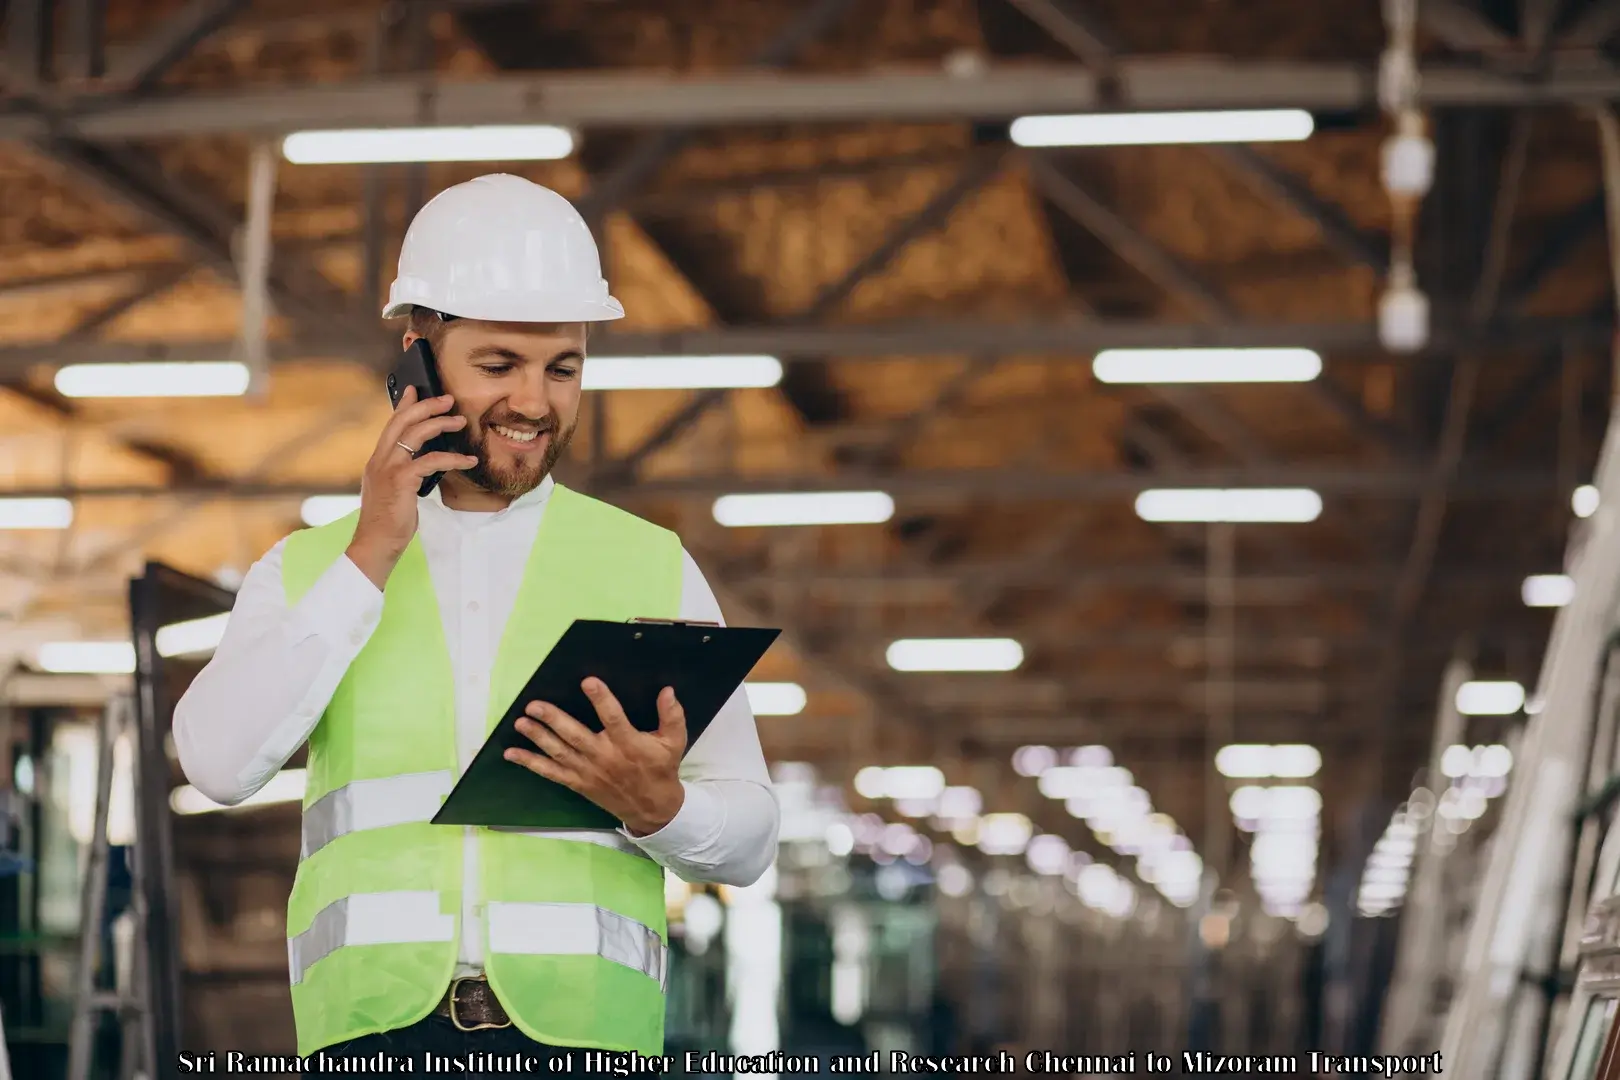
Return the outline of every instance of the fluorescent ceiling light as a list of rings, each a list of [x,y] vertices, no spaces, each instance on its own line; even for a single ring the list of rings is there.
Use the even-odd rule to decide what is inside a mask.
[[[1511,715],[1519,711],[1524,702],[1524,693],[1522,685],[1513,681],[1473,681],[1462,684],[1456,695],[1455,706],[1462,715]]]
[[[98,642],[83,641],[46,643],[40,646],[37,658],[38,666],[45,672],[70,674],[129,674],[135,671],[135,657],[133,645],[128,642]]]
[[[1053,748],[1042,745],[1027,745],[1018,748],[1014,753],[1012,759],[1013,770],[1019,775],[1026,777],[1037,777],[1047,770],[1056,766],[1058,759],[1057,753]]]
[[[227,397],[243,395],[249,387],[250,375],[246,365],[234,362],[130,362],[68,365],[57,371],[54,384],[58,392],[69,398],[128,398]]]
[[[892,669],[899,671],[924,672],[1010,671],[1019,667],[1023,659],[1023,651],[1019,643],[1010,639],[904,639],[893,642],[888,648],[885,656]]]
[[[1308,138],[1315,128],[1311,114],[1301,109],[1172,112],[1168,113],[1102,113],[1067,115],[1026,116],[1016,119],[1009,128],[1011,142],[1026,147],[1150,145],[1299,141]]]
[[[1302,744],[1285,744],[1271,747],[1271,769],[1272,775],[1279,778],[1300,779],[1312,777],[1320,770],[1322,762],[1321,754],[1315,747]]]
[[[799,684],[788,682],[762,682],[744,684],[751,711],[757,716],[775,716],[796,715],[803,710],[807,702],[807,695]]]
[[[977,847],[986,854],[1018,855],[1022,853],[1033,836],[1033,824],[1026,816],[1016,813],[993,813],[979,818]]]
[[[46,672],[81,674],[128,674],[135,671],[136,661],[133,643],[118,641],[67,641],[42,644],[37,653],[37,665]],[[206,654],[218,647],[230,615],[226,613],[167,625],[158,629],[155,646],[161,657],[168,658]]]
[[[1222,748],[1216,753],[1215,764],[1218,772],[1225,777],[1246,779],[1270,777],[1296,779],[1314,776],[1321,768],[1321,754],[1315,747],[1301,744],[1267,745],[1234,744]]]
[[[1522,583],[1521,596],[1525,606],[1540,608],[1560,608],[1566,606],[1573,600],[1575,592],[1575,584],[1570,576],[1562,574],[1529,575]]]
[[[977,816],[982,810],[982,795],[977,789],[970,786],[954,786],[944,788],[940,794],[936,811],[941,818],[958,819]]]
[[[167,625],[158,630],[155,641],[158,654],[164,658],[209,653],[216,649],[224,633],[229,616],[228,612],[203,618]]]
[[[1043,833],[1030,838],[1024,854],[1030,869],[1043,876],[1057,876],[1062,874],[1067,867],[1070,850],[1066,842],[1055,834]]]
[[[292,164],[333,164],[553,160],[567,158],[574,150],[574,136],[566,129],[549,125],[493,126],[331,130],[308,131],[291,134],[282,143],[283,156]]]
[[[582,387],[586,390],[707,389],[720,388],[761,388],[777,386],[783,375],[783,366],[776,357],[764,355],[736,355],[732,356],[658,356],[638,357],[592,356],[585,362]]]
[[[69,500],[54,498],[0,498],[0,529],[65,529],[71,525],[73,518],[73,505]]]
[[[319,527],[337,520],[358,509],[361,502],[360,495],[325,495],[306,498],[301,505],[301,518],[310,527]]]
[[[1322,500],[1316,492],[1309,489],[1154,489],[1140,493],[1135,504],[1137,513],[1144,521],[1167,522],[1292,523],[1315,521],[1322,509]]]
[[[1270,775],[1270,747],[1265,745],[1245,744],[1233,744],[1221,748],[1216,754],[1215,763],[1218,773],[1229,778],[1262,778]]]
[[[307,780],[306,770],[301,768],[282,769],[270,778],[258,791],[234,806],[217,803],[190,785],[180,787],[171,792],[170,805],[175,813],[187,815],[260,805],[301,801],[305,795]]]
[[[934,766],[896,766],[892,767],[868,766],[858,771],[854,779],[854,785],[858,794],[867,799],[937,799],[945,789],[945,779],[942,772]]]
[[[1316,379],[1322,371],[1321,357],[1312,350],[1292,348],[1210,348],[1206,349],[1120,349],[1102,351],[1094,359],[1094,374],[1099,381],[1111,384],[1220,383],[1257,383],[1306,382]]]
[[[876,524],[888,521],[894,513],[894,500],[884,492],[810,492],[804,493],[727,495],[717,499],[713,507],[714,518],[719,524],[730,527],[852,524]]]
[[[1600,503],[1600,495],[1598,489],[1592,485],[1582,485],[1576,489],[1572,495],[1572,509],[1576,516],[1584,519],[1589,517],[1596,512]]]

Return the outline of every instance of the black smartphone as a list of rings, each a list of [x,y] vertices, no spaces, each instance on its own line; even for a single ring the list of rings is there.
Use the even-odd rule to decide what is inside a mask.
[[[437,373],[435,357],[427,340],[419,338],[403,352],[394,369],[387,375],[386,384],[392,406],[397,409],[405,388],[412,385],[417,389],[417,401],[440,396],[444,393]],[[449,434],[445,433],[432,438],[416,451],[416,456],[450,449]],[[433,473],[422,480],[418,490],[419,497],[428,495],[438,485],[443,473]]]

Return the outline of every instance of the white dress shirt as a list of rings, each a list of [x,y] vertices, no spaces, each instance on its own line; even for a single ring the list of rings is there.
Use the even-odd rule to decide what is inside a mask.
[[[172,729],[180,763],[190,783],[214,801],[234,806],[258,790],[309,737],[352,661],[380,622],[384,594],[346,557],[340,557],[293,607],[287,606],[281,572],[282,540],[246,573],[218,650],[175,707]],[[498,512],[455,511],[445,506],[437,489],[419,502],[418,530],[437,597],[456,685],[456,714],[460,767],[464,772],[486,738],[490,673],[553,484],[551,478]],[[690,748],[680,767],[685,802],[673,820],[655,834],[631,838],[646,854],[687,881],[749,885],[760,877],[774,859],[780,815],[746,695],[740,688]],[[460,975],[481,971],[483,938],[473,828],[466,829]],[[718,603],[691,556],[685,553],[680,619],[723,622]]]

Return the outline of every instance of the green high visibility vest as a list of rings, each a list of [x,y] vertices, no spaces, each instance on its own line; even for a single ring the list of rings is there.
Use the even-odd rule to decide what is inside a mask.
[[[449,985],[460,950],[464,828],[428,824],[459,775],[453,678],[437,601],[419,537],[414,538],[387,582],[380,624],[351,665],[309,739],[302,849],[287,916],[291,993],[301,1056],[343,1040],[409,1025],[432,1013]],[[558,832],[476,829],[487,978],[516,1026],[533,1039],[552,1044],[660,1054],[663,1048],[667,946],[663,869],[614,831]],[[557,484],[549,498],[492,671],[486,731],[493,726],[573,619],[676,618],[681,595],[682,547],[675,534]],[[293,533],[284,547],[283,572],[287,602],[296,603],[349,546],[358,513],[328,525]]]

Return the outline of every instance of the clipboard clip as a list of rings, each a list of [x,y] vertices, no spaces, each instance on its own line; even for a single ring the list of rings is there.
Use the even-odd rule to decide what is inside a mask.
[[[638,617],[627,621],[632,624],[644,624],[678,626],[699,626],[719,628],[721,624],[717,621],[680,620],[658,618]]]

